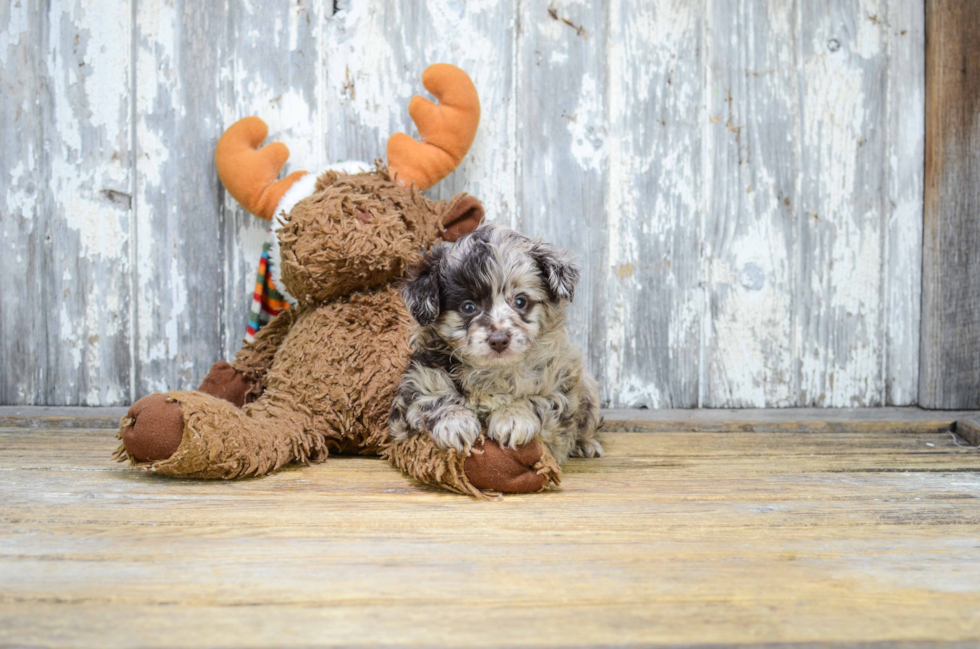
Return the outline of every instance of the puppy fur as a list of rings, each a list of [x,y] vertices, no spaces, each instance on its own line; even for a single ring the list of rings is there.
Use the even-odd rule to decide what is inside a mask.
[[[412,356],[397,392],[390,415],[391,433],[398,440],[426,432],[441,447],[467,453],[482,431],[503,446],[514,448],[538,438],[560,464],[570,456],[597,457],[604,453],[596,434],[600,423],[597,382],[585,371],[579,350],[570,343],[564,323],[567,304],[572,300],[579,273],[569,253],[494,224],[486,224],[462,238],[453,246],[446,244],[435,247],[409,277],[401,292],[415,322],[410,343]]]

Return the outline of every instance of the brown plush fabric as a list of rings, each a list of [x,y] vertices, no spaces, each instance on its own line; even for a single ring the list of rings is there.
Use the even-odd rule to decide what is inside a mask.
[[[400,441],[391,440],[382,454],[395,466],[421,482],[486,500],[499,493],[525,493],[541,491],[552,485],[560,485],[560,469],[545,447],[536,441],[514,450],[503,449],[494,441],[480,438],[468,457],[453,450],[443,450],[436,447],[431,437],[424,435],[415,435]]]
[[[408,357],[409,316],[400,295],[390,286],[378,291],[360,292],[313,309],[301,309],[276,355],[274,364],[264,377],[264,391],[260,397],[240,410],[227,401],[195,392],[171,392],[168,396],[181,404],[184,424],[183,440],[177,453],[146,468],[165,474],[210,478],[236,478],[269,473],[290,462],[313,462],[325,460],[328,450],[377,455],[387,437],[389,408],[402,368]],[[131,452],[126,457],[138,465],[140,459]],[[247,345],[244,355],[254,355]],[[372,316],[362,323],[365,313]]]
[[[187,391],[168,393],[167,397],[179,406],[183,422],[182,437],[178,450],[166,459],[152,462],[141,462],[131,453],[121,456],[140,468],[165,475],[198,478],[240,478],[267,474],[290,462],[316,462],[326,460],[327,450],[323,436],[305,434],[310,429],[309,416],[278,399],[270,399],[260,404],[251,404],[240,410],[229,402],[204,393]]]
[[[442,237],[445,241],[454,242],[466,234],[476,229],[482,222],[485,216],[483,207],[479,200],[463,193],[452,200],[443,218],[442,225],[444,229]]]
[[[276,352],[295,321],[295,311],[291,309],[282,312],[258,331],[252,342],[244,346],[239,352],[231,365],[239,373],[244,376],[251,386],[249,393],[246,397],[246,402],[252,402],[262,393],[264,378],[274,361]]]
[[[501,448],[494,440],[486,440],[483,444],[476,447],[470,456],[466,458],[463,467],[466,475],[472,484],[479,489],[499,491],[505,493],[523,493],[541,491],[552,484],[556,486],[560,484],[560,470],[554,459],[548,452],[546,447],[537,441],[533,441],[513,451]]]
[[[383,453],[384,457],[396,467],[420,482],[483,499],[487,499],[491,494],[485,493],[471,483],[465,473],[463,466],[466,457],[453,450],[443,450],[436,447],[430,436],[416,435],[400,441],[390,440]]]
[[[334,181],[298,203],[284,219],[285,223],[279,232],[282,277],[289,293],[302,304],[318,304],[353,291],[376,287],[403,275],[407,267],[421,259],[421,253],[439,236],[438,221],[446,206],[428,200],[416,191],[400,190],[382,169],[376,172],[353,175],[327,174]]]
[[[227,401],[240,408],[248,401],[252,401],[252,389],[253,385],[243,373],[237,372],[227,361],[220,361],[213,365],[209,373],[199,386],[198,391],[208,394]]]
[[[180,406],[174,400],[163,394],[153,394],[139,400],[131,406],[127,414],[120,422],[120,429],[117,437],[123,442],[116,452],[117,456],[128,454],[135,461],[149,462],[167,459],[175,453],[182,440],[184,421]]]
[[[558,470],[541,449],[506,450],[490,444],[469,458],[436,449],[427,435],[394,445],[389,438],[389,413],[396,387],[409,359],[410,316],[395,283],[404,276],[406,268],[437,241],[446,222],[466,228],[482,219],[482,207],[476,199],[461,194],[448,203],[428,200],[414,188],[396,185],[383,167],[374,172],[354,175],[328,173],[319,178],[313,195],[300,201],[284,219],[279,235],[284,287],[300,304],[278,316],[241,350],[232,364],[217,363],[199,391],[154,395],[138,402],[120,427],[118,459],[161,474],[201,478],[235,478],[263,475],[292,462],[321,462],[332,452],[386,455],[394,465],[423,482],[479,497],[502,491],[536,491],[558,482]]]

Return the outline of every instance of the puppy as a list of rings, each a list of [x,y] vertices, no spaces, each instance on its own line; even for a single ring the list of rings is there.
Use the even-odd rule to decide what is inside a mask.
[[[431,250],[401,290],[409,311],[416,322],[410,342],[412,356],[390,411],[391,434],[398,440],[414,434],[429,434],[439,447],[468,452],[483,430],[503,447],[515,448],[538,438],[560,464],[570,456],[599,457],[604,453],[596,434],[600,421],[597,383],[584,369],[580,351],[570,343],[564,324],[566,305],[572,300],[579,273],[568,253],[495,224],[485,224],[452,245],[444,244]]]

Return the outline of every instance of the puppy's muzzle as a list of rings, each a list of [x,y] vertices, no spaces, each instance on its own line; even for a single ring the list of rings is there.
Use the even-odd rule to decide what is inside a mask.
[[[506,350],[509,345],[511,337],[509,333],[502,331],[498,331],[491,334],[488,339],[488,344],[495,352],[500,353]]]

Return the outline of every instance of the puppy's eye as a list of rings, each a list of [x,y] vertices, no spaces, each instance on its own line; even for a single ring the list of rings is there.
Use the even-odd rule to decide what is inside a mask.
[[[526,296],[522,295],[518,295],[514,300],[514,305],[516,309],[522,310],[528,307],[529,302]]]
[[[473,315],[477,310],[476,304],[472,301],[469,300],[462,303],[460,310],[463,314],[468,315]]]

